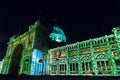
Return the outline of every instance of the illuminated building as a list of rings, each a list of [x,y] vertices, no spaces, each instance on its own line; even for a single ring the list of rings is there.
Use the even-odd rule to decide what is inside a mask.
[[[18,75],[22,74],[27,75],[38,75],[37,69],[39,65],[40,68],[42,66],[40,65],[44,63],[38,63],[40,61],[35,59],[41,59],[42,54],[46,52],[47,52],[48,48],[48,39],[47,35],[48,37],[48,32],[46,28],[41,24],[37,20],[34,24],[29,26],[29,31],[28,31],[23,34],[16,37],[15,36],[11,37],[9,43],[8,41],[8,45],[6,55],[4,58],[4,61],[2,69],[2,74]],[[33,60],[34,57],[37,57],[37,56],[39,57],[34,59],[36,60]],[[38,54],[39,52],[39,56]],[[32,69],[34,70],[31,70]]]
[[[113,31],[113,34],[104,36],[75,43],[59,47],[58,46],[55,48],[49,49],[49,46],[53,44],[52,43],[48,43],[49,41],[49,35],[47,29],[37,21],[34,24],[29,26],[29,31],[19,36],[15,37],[16,36],[11,37],[9,43],[8,41],[8,45],[6,55],[4,58],[4,62],[2,68],[2,74],[10,74],[14,75],[18,74],[18,75],[22,74],[29,75],[45,75],[43,74],[52,75],[82,75],[101,76],[99,75],[106,76],[119,76],[120,74],[120,28],[113,28],[112,33]],[[53,41],[54,39],[58,41],[60,43],[58,40],[58,38],[55,38],[56,34],[55,36],[52,36]],[[65,37],[64,39],[63,37],[63,41],[66,41]],[[62,40],[61,37],[59,40]]]
[[[113,28],[112,32],[115,34],[107,35],[100,37],[83,41],[82,42],[78,42],[73,44],[71,44],[64,46],[55,48],[48,51],[49,55],[49,71],[49,75],[85,75],[98,76],[102,75],[103,76],[119,76],[120,74],[120,28]]]

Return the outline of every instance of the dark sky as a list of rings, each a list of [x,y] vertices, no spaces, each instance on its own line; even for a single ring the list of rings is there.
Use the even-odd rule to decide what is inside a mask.
[[[7,43],[9,41],[9,37],[10,37],[18,33],[20,29],[21,29],[20,33],[22,34],[28,30],[28,26],[32,24],[39,19],[39,14],[40,16],[41,23],[43,23],[47,28],[51,30],[54,24],[54,19],[56,19],[58,24],[63,30],[67,38],[67,43],[74,43],[78,41],[81,41],[102,36],[106,35],[104,34],[108,34],[108,35],[112,33],[111,31],[114,26],[120,26],[120,5],[119,7],[120,1],[118,0],[119,1],[115,0],[114,2],[108,1],[98,1],[98,0],[90,2],[92,1],[90,0],[77,0],[79,1],[71,0],[57,0],[53,1],[49,0],[48,1],[42,0],[37,1],[33,0],[23,0],[18,1],[18,0],[13,1],[9,0],[1,0],[0,3],[0,47],[0,54],[1,54],[0,58],[1,60],[4,56],[6,51]]]

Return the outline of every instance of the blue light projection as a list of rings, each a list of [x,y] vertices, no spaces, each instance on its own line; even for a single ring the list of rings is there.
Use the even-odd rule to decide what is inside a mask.
[[[36,49],[34,49],[32,53],[32,59],[31,64],[30,75],[42,75],[43,74],[42,69],[44,72],[43,67],[43,63],[39,62],[40,59],[42,59],[42,54],[44,53]]]
[[[49,36],[51,39],[56,41],[57,42],[62,42],[62,41],[66,42],[66,37],[62,29],[60,28],[56,25],[53,27],[53,31]]]

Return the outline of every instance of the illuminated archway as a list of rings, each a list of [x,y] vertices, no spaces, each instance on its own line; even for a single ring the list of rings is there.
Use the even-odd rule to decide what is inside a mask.
[[[11,63],[10,67],[9,72],[9,74],[14,75],[15,75],[19,74],[20,68],[20,63],[21,57],[24,47],[22,44],[20,44],[16,46],[11,57],[10,65]]]

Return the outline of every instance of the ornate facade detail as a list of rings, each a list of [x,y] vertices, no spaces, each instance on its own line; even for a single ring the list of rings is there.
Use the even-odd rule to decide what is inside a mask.
[[[48,47],[47,46],[47,42],[44,41],[47,41],[47,34],[46,35],[42,33],[43,28],[44,26],[42,24],[40,25],[39,21],[36,21],[34,24],[29,26],[29,31],[28,31],[21,35],[17,36],[15,36],[11,37],[9,43],[8,41],[8,46],[6,55],[4,59],[3,67],[2,68],[2,72],[0,73],[4,74],[19,75],[21,74],[30,75],[30,73],[31,63],[35,65],[37,64],[32,63],[32,62],[31,58],[33,57],[32,53],[33,55],[33,50],[36,49],[37,49],[43,52],[47,52],[46,51]],[[47,48],[42,48],[44,47],[40,44],[44,44],[46,47]],[[43,30],[47,33],[47,29],[45,29]],[[40,33],[41,35],[41,36],[39,35]]]
[[[120,48],[120,36],[119,38],[120,32],[120,28],[115,28],[112,30],[114,34],[108,35],[106,35],[102,37],[91,39],[85,41],[79,42],[72,44],[64,46],[57,48],[49,50],[49,53],[51,50],[53,51],[57,49],[58,51],[59,49],[60,51],[61,47],[66,54],[66,61],[65,63],[63,58],[62,64],[67,64],[65,65],[61,65],[61,64],[59,61],[56,65],[58,69],[56,71],[59,73],[55,74],[49,74],[52,75],[61,75],[61,71],[63,68],[64,72],[65,70],[64,75],[98,75],[109,76],[118,75],[116,76],[120,75],[119,69],[120,63]],[[54,64],[54,62],[50,63],[53,64]],[[50,53],[48,54],[52,55]]]
[[[120,76],[120,36],[120,28],[113,28],[112,32],[115,34],[113,34],[104,36],[79,42],[72,44],[59,47],[48,50],[47,46],[48,44],[47,42],[48,34],[44,35],[44,33],[42,33],[41,28],[42,30],[46,30],[47,29],[44,29],[43,25],[39,24],[39,22],[35,22],[34,24],[29,27],[29,31],[28,31],[22,35],[15,37],[16,36],[11,37],[9,43],[8,41],[8,46],[7,50],[6,55],[4,58],[4,60],[2,70],[2,74],[16,74],[21,75],[19,74],[34,75],[44,75],[44,73],[50,75],[87,75],[96,76],[94,75],[101,76],[99,75],[106,76]],[[44,53],[48,51],[48,55]],[[45,32],[47,33],[47,31],[42,31]]]

